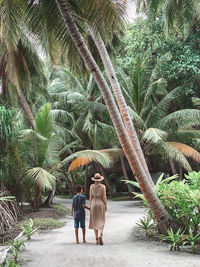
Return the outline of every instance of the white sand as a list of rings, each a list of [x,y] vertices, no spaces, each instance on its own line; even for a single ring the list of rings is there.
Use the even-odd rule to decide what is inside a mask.
[[[137,231],[133,231],[133,227],[138,219],[143,216],[144,212],[143,208],[139,207],[138,203],[129,201],[125,202],[117,202],[109,201],[104,234],[104,245],[102,246],[95,244],[94,234],[92,230],[87,230],[87,244],[75,244],[73,224],[73,219],[69,216],[63,220],[67,222],[64,227],[56,230],[41,233],[40,235],[34,235],[33,240],[26,244],[26,249],[20,254],[24,261],[23,266],[30,267],[81,267],[127,267],[131,266],[136,267],[163,267],[167,266],[174,267],[200,267],[200,256],[185,252],[169,252],[168,245],[152,241],[146,241]],[[71,205],[71,200],[55,200],[69,208]],[[88,212],[87,210],[87,227],[88,225]]]

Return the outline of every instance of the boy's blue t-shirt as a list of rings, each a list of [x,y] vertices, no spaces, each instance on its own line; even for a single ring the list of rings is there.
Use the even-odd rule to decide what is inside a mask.
[[[74,219],[85,219],[85,209],[81,206],[84,204],[86,204],[86,200],[85,196],[81,194],[78,194],[73,197],[72,207],[73,205],[74,209]]]

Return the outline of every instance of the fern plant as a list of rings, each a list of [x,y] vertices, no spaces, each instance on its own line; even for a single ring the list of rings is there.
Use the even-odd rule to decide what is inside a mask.
[[[171,227],[170,229],[167,230],[167,235],[160,235],[158,236],[162,239],[160,240],[166,241],[170,243],[170,251],[173,250],[180,250],[180,247],[185,245],[187,243],[186,240],[187,236],[184,233],[186,232],[181,228],[179,228],[175,234]]]

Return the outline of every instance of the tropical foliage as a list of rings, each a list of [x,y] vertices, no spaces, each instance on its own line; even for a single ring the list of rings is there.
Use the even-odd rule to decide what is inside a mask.
[[[179,228],[175,230],[171,228],[167,229],[167,236],[160,235],[160,237],[163,241],[167,241],[171,243],[170,250],[174,249],[175,250],[185,246],[190,245],[192,249],[192,253],[194,253],[195,247],[197,244],[198,246],[200,242],[199,235],[200,235],[199,231],[200,217],[199,213],[200,207],[199,203],[200,195],[199,184],[200,172],[191,172],[187,175],[186,175],[184,180],[180,181],[175,181],[176,177],[170,177],[163,180],[163,175],[159,178],[156,184],[154,189],[157,195],[171,216],[178,222]],[[151,228],[155,229],[155,223],[152,219],[151,211],[147,208],[147,217],[139,221],[137,225],[141,229],[145,230],[147,236],[151,236]],[[136,197],[140,197],[144,200],[144,204],[146,207],[146,202],[141,194],[135,193]],[[133,183],[130,181],[125,181],[128,183]],[[134,183],[135,186],[139,186],[138,185]],[[172,181],[169,183],[170,179]]]
[[[127,26],[126,2],[97,0],[78,1],[52,0],[25,1],[21,0],[5,0],[0,5],[1,24],[0,49],[0,77],[1,81],[0,100],[0,181],[16,199],[18,203],[29,202],[36,211],[44,203],[49,204],[56,191],[74,193],[76,184],[84,183],[86,194],[89,187],[89,177],[99,170],[105,177],[105,182],[109,192],[113,192],[116,181],[109,177],[120,177],[137,181],[156,220],[160,223],[160,218],[166,218],[160,230],[166,233],[166,226],[171,223],[172,227],[180,221],[185,228],[191,228],[187,242],[197,240],[194,225],[198,220],[198,189],[191,180],[198,179],[198,173],[189,173],[188,180],[167,182],[162,182],[153,189],[153,183],[148,168],[152,172],[164,171],[166,174],[179,173],[180,179],[193,169],[197,171],[200,162],[199,145],[200,112],[198,103],[200,80],[199,65],[200,61],[199,50],[200,45],[199,18],[200,7],[198,1],[192,0],[189,6],[186,1],[153,0],[147,1],[137,1],[138,12],[142,11],[146,15]],[[0,201],[6,207],[11,202],[2,195]],[[146,220],[139,225],[148,228],[151,222]]]

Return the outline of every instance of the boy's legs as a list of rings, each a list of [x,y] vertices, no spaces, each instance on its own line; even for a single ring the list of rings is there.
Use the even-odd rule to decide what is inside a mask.
[[[86,243],[85,234],[86,236],[86,229],[84,228],[82,228],[83,242],[84,243]]]
[[[75,233],[76,239],[76,243],[79,244],[78,232],[79,228],[75,228]]]
[[[75,231],[76,243],[79,244],[78,232],[79,228],[79,220],[75,219],[74,220],[74,225]]]
[[[86,233],[85,222],[85,218],[83,218],[80,220],[80,224],[82,229],[83,241],[83,243],[86,243],[86,238],[85,240]]]

